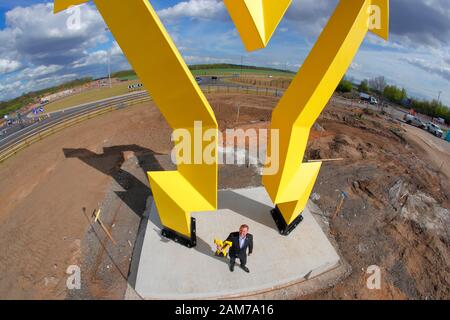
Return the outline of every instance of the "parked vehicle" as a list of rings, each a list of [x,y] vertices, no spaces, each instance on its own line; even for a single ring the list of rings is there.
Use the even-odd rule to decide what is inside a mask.
[[[440,118],[434,118],[433,121],[441,124],[445,124],[445,120],[444,119],[439,117]]]
[[[431,122],[428,122],[427,125],[427,131],[428,131],[437,137],[443,137],[443,132],[439,126]]]
[[[425,123],[417,117],[410,114],[407,114],[404,119],[406,123],[411,125],[416,126],[423,129],[427,129],[425,128],[427,127]]]
[[[197,77],[195,78],[197,83],[200,84],[202,83],[202,78],[201,77]]]
[[[365,93],[360,93],[360,99],[364,101],[366,101],[373,105],[377,105],[378,103],[377,99],[376,98]]]

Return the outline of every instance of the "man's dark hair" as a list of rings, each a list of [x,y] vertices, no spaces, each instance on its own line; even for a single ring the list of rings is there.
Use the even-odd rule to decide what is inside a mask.
[[[245,224],[244,224],[242,225],[241,225],[239,229],[246,228],[248,229],[246,230],[249,230],[249,226]]]

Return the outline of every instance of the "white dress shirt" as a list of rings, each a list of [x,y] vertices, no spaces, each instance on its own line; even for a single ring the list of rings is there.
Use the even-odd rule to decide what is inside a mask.
[[[241,249],[243,249],[241,248],[245,245],[244,244],[246,237],[241,238],[240,236],[239,238],[239,245]]]

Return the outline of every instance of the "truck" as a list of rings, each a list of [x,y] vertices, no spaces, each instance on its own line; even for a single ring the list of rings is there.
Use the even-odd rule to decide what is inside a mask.
[[[428,122],[426,125],[426,127],[427,131],[439,138],[443,137],[443,132],[439,126],[431,122]]]
[[[377,99],[374,97],[365,93],[361,92],[360,95],[360,99],[364,101],[366,101],[373,105],[377,105],[378,103]]]
[[[425,129],[427,128],[426,124],[421,121],[419,117],[410,114],[406,114],[408,115],[405,115],[404,120],[406,123],[411,125],[416,126],[420,128]]]

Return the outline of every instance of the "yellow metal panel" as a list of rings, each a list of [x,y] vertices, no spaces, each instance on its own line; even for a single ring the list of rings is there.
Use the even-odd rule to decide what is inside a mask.
[[[190,211],[213,211],[217,206],[217,166],[218,126],[212,109],[150,3],[146,0],[94,0],[95,4],[125,55],[145,87],[151,94],[152,98],[167,121],[173,129],[186,129],[193,134],[194,121],[201,121],[202,129],[212,129],[214,157],[213,163],[187,164],[179,164],[177,172],[155,172],[149,173],[149,180],[152,188],[155,201],[162,221],[165,226],[188,237],[190,236]],[[61,10],[67,6],[82,2],[78,0],[64,1],[56,1],[54,10]],[[203,142],[199,145],[201,154],[204,149],[211,142]]]
[[[224,3],[227,8],[230,15],[233,21],[236,26],[239,33],[247,50],[251,51],[265,47],[264,46],[264,39],[261,28],[263,24],[258,23],[257,14],[259,11],[252,10],[253,14],[251,14],[246,2],[243,0],[224,0]]]
[[[369,7],[373,4],[379,5],[382,10],[382,31],[376,34],[387,35],[388,7],[388,0],[341,0],[336,9],[304,63],[272,114],[272,129],[279,129],[280,142],[279,146],[280,170],[274,175],[264,175],[263,182],[273,202],[277,204],[285,220],[289,224],[303,211],[316,180],[320,167],[301,165],[306,147],[309,134],[311,128],[326,105],[352,61],[368,30],[368,22],[371,12]]]
[[[372,0],[371,2],[373,6],[378,7],[376,12],[373,7],[371,12],[370,10],[370,14],[374,14],[378,13],[378,8],[380,9],[379,11],[380,15],[379,17],[375,17],[381,19],[379,28],[371,28],[370,31],[387,41],[389,37],[389,24],[390,16],[389,5],[389,1],[387,0]]]
[[[54,13],[56,13],[65,10],[71,6],[77,5],[89,2],[91,0],[55,0],[54,5]]]
[[[190,212],[194,211],[215,210],[216,208],[196,190],[190,182],[178,171],[166,171],[162,172],[149,172],[148,176],[153,194],[162,224],[167,227],[189,237],[191,232],[190,227]]]
[[[251,51],[264,48],[268,43],[281,19],[293,0],[223,0],[231,17],[242,39],[247,50]]]
[[[264,17],[265,39],[265,45],[267,45],[276,29],[282,18],[289,7],[292,1],[293,0],[263,0],[264,10]]]

